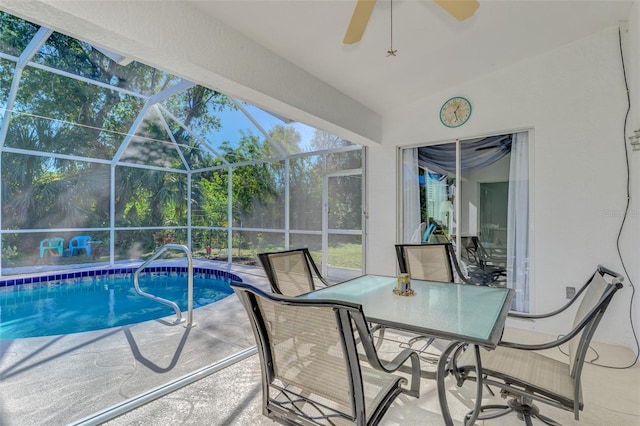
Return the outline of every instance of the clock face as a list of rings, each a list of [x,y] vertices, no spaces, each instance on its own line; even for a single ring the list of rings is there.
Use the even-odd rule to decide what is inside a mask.
[[[471,104],[466,98],[460,97],[453,97],[444,103],[440,111],[440,119],[443,125],[453,128],[458,127],[467,122],[471,114]]]

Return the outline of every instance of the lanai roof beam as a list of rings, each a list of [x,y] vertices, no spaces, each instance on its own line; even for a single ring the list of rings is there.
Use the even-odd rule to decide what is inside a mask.
[[[19,85],[23,70],[32,58],[40,49],[49,37],[53,34],[53,30],[41,26],[39,29],[21,54],[15,68],[12,82],[7,101],[5,114],[3,118],[0,130],[0,147],[4,146],[6,136],[13,108],[17,95]]]

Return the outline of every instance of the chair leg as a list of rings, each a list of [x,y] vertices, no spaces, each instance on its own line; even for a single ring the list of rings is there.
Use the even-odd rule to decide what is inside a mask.
[[[493,405],[483,405],[481,408],[480,414],[476,420],[484,420],[497,418],[508,414],[514,411],[514,409],[507,405],[491,404]],[[468,412],[465,417],[465,421],[471,417],[472,412]]]
[[[548,417],[541,414],[538,414],[534,416],[544,423],[551,426],[561,426],[561,424]]]
[[[486,389],[492,397],[496,395],[489,385],[485,383],[484,385]],[[485,374],[484,378],[486,379],[487,377]]]
[[[517,414],[518,419],[524,421],[526,426],[533,426],[532,418],[536,418],[550,426],[563,426],[550,418],[539,413],[539,409],[530,399],[526,398],[524,401],[517,398],[508,400],[506,405],[495,404],[493,405],[483,405],[477,420],[485,420],[497,418],[513,412]],[[465,417],[467,421],[471,416],[472,412],[468,412]]]
[[[519,397],[521,398],[515,398],[511,399],[506,403],[517,413],[520,420],[525,420],[525,423],[528,418],[530,423],[530,417],[536,417],[539,413],[539,408],[534,404],[530,398]]]
[[[520,420],[524,420],[526,425],[532,425],[532,418],[537,418],[546,424],[553,426],[562,426],[550,418],[540,414],[540,410],[533,402],[532,398],[521,397],[509,400],[508,404],[514,411],[518,413],[518,417]]]

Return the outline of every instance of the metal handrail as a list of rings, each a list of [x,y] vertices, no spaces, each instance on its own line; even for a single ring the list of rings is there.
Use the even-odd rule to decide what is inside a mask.
[[[159,249],[136,270],[134,274],[134,288],[137,293],[142,296],[173,308],[177,317],[174,323],[181,323],[185,321],[182,317],[182,313],[178,305],[171,301],[142,291],[139,286],[139,274],[145,267],[157,258],[163,253],[170,249],[182,250],[186,253],[188,262],[188,303],[187,322],[184,327],[192,327],[196,325],[193,322],[193,262],[191,252],[187,246],[176,244],[166,244]]]

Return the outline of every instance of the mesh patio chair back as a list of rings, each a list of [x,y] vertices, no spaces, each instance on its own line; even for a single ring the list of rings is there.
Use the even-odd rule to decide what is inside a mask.
[[[448,242],[446,243],[416,244],[399,244],[395,245],[398,262],[398,265],[401,273],[408,273],[412,279],[455,283],[454,267],[458,278],[465,283],[466,279],[460,269],[456,259],[452,244]],[[411,347],[420,340],[424,340],[425,342],[418,352],[422,354],[432,345],[435,340],[434,336],[422,335],[418,335],[408,340],[405,347]],[[375,325],[373,329],[379,332],[380,339],[384,338],[385,334],[385,327],[381,325]]]
[[[473,241],[473,237],[467,236],[460,236],[461,246],[461,251],[460,249],[461,260],[473,264],[480,264],[479,254],[477,252],[476,247]]]
[[[410,277],[415,279],[446,282],[454,282],[454,277],[451,258],[451,243],[435,243],[433,244],[402,244],[396,245],[396,251],[398,260],[399,268],[402,273],[408,273]]]
[[[500,286],[502,287],[506,286],[507,271],[502,265],[498,265],[488,259],[486,250],[481,245],[477,237],[467,236],[461,237],[460,257],[462,268],[457,269],[464,269],[468,272],[463,275],[465,282],[478,285]]]
[[[584,322],[586,325],[575,337],[570,340],[568,347],[570,375],[575,378],[580,374],[592,336],[609,302],[602,299],[606,299],[608,290],[611,285],[604,278],[603,274],[597,271],[593,275],[590,281],[587,283],[586,290],[577,309],[572,325],[572,329],[578,329]],[[600,314],[594,315],[594,311]],[[612,292],[616,289],[612,288]],[[602,304],[601,308],[598,304]]]
[[[327,286],[328,282],[323,278],[311,256],[307,248],[302,248],[277,252],[263,253],[258,254],[259,259],[264,269],[271,286],[272,291],[276,293],[288,296],[295,296],[315,290],[317,286]]]
[[[420,244],[396,244],[396,251],[400,272],[405,273],[409,273],[412,278],[432,281],[451,282],[462,282],[467,284],[480,285],[484,285],[484,283],[471,280],[462,270],[456,256],[454,247],[451,242],[446,242],[442,243]]]
[[[404,351],[403,360],[411,359],[413,370],[410,390],[403,386],[408,382],[406,378],[384,370],[374,349],[360,305],[320,300],[303,300],[265,293],[247,284],[232,283],[232,287],[242,302],[250,318],[257,343],[262,368],[263,414],[277,421],[287,424],[355,424],[362,425],[377,424],[396,396],[403,392],[417,397],[419,391],[420,369],[417,354],[411,351]],[[369,365],[359,360],[355,331],[356,329],[364,347]]]

